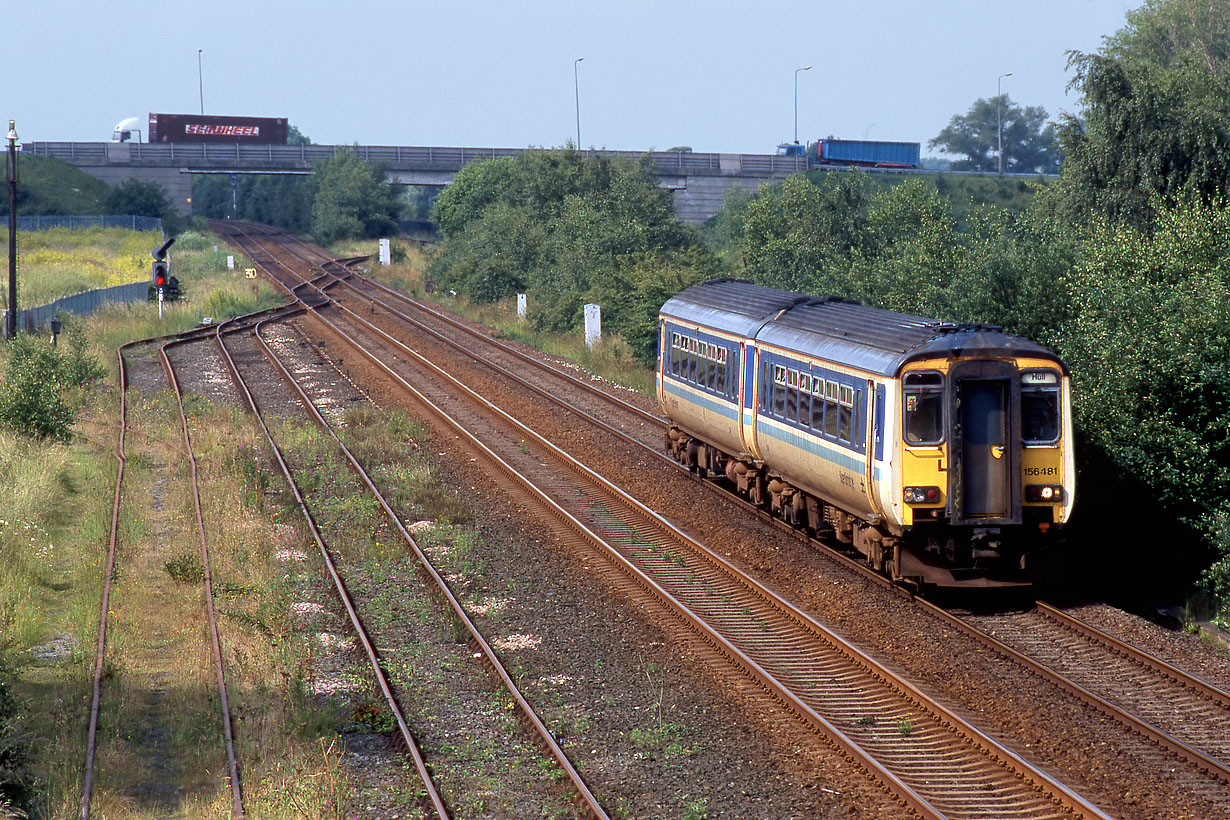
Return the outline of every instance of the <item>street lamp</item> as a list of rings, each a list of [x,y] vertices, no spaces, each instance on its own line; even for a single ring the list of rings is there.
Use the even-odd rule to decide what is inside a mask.
[[[574,87],[576,102],[576,110],[577,150],[581,151],[580,121],[579,112],[579,83],[578,64],[585,58],[581,57],[574,60]]]
[[[198,72],[200,96],[200,101],[201,115],[204,115],[203,94],[203,83],[202,60],[202,49],[198,49]]]
[[[797,128],[797,90],[798,72],[809,70],[813,67],[809,65],[804,67],[798,68],[794,72],[794,143],[798,145]]]
[[[1001,83],[1003,78],[1013,76],[1012,72],[1002,74],[997,76],[997,126],[999,175],[1003,176],[1004,170],[1004,162],[1002,140],[1002,117],[1001,110],[1002,106],[1001,91]]]
[[[16,144],[18,136],[15,130],[15,120],[9,120],[10,127],[7,135],[8,147],[7,177],[9,200],[9,217],[8,221],[9,241],[8,309],[5,333],[8,340],[15,339],[17,330],[16,232],[17,228],[16,213],[17,166],[16,151]]]

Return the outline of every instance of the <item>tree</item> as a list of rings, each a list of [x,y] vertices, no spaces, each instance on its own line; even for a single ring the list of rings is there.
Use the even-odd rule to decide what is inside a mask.
[[[111,214],[146,216],[161,219],[165,230],[170,233],[177,233],[181,220],[163,189],[157,182],[129,178],[109,191],[106,198],[105,206]]]
[[[656,348],[656,312],[680,282],[691,283],[717,272],[716,258],[701,246],[696,231],[680,223],[673,212],[670,192],[660,187],[641,162],[581,154],[571,149],[530,151],[521,155],[467,164],[437,199],[432,212],[446,238],[442,253],[432,261],[431,275],[439,283],[480,301],[494,301],[522,291],[531,294],[531,319],[539,326],[561,331],[578,325],[584,302],[595,301],[603,306],[604,325],[621,333],[642,362],[652,362]]]
[[[965,115],[953,115],[948,126],[928,142],[928,147],[966,158],[952,163],[952,170],[995,172],[999,170],[1000,128],[1002,124],[1004,171],[1012,173],[1055,173],[1058,169],[1060,154],[1054,125],[1046,122],[1048,114],[1042,106],[1019,107],[1005,94],[994,98],[977,100]]]
[[[315,169],[316,194],[311,210],[311,229],[316,239],[327,244],[342,238],[372,238],[396,232],[397,205],[390,185],[384,181],[383,172],[375,166],[366,162],[354,151],[344,149],[337,152],[334,157],[317,163]]]
[[[305,135],[294,125],[289,125],[288,130],[287,145],[312,145],[311,139]]]
[[[1083,93],[1081,118],[1066,116],[1058,131],[1067,157],[1062,180],[1072,207],[1069,218],[1079,222],[1090,209],[1115,220],[1145,228],[1153,218],[1156,204],[1171,205],[1188,195],[1208,204],[1224,199],[1230,194],[1230,0],[1150,0],[1127,16],[1128,23],[1097,54],[1069,53],[1069,65],[1076,72],[1072,85]]]

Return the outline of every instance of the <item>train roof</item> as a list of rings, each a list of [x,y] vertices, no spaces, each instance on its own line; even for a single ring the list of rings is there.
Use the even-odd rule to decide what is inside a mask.
[[[840,298],[821,298],[763,287],[739,279],[715,279],[683,291],[665,302],[661,314],[745,337],[887,377],[896,375],[904,364],[912,360],[959,355],[970,350],[986,356],[1035,356],[1059,361],[1052,352],[1039,344],[988,325],[956,324],[870,307]]]

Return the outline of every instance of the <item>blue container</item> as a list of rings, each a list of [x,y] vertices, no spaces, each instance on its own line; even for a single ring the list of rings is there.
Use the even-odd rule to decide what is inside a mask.
[[[847,140],[824,140],[820,142],[819,157],[821,162],[869,166],[920,167],[920,143]]]

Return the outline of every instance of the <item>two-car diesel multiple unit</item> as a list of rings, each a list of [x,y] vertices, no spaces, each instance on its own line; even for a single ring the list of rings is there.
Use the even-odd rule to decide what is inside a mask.
[[[740,280],[720,279],[689,288],[667,301],[660,311],[657,386],[660,404],[671,423],[665,444],[675,459],[697,472],[725,477],[738,492],[799,527],[834,535],[892,578],[917,585],[988,586],[1031,582],[1034,556],[1070,517],[1074,494],[1069,375],[1062,361],[1041,345],[990,326],[950,324],[836,300],[779,291]]]

